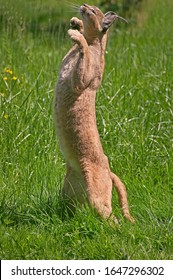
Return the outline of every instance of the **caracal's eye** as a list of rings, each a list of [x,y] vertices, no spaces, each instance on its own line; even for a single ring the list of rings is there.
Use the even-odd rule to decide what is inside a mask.
[[[91,9],[92,13],[96,15],[96,12],[93,8]]]

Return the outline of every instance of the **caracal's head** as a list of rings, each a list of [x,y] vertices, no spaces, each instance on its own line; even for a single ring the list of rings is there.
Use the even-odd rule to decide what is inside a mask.
[[[87,38],[93,39],[97,37],[99,38],[103,36],[116,19],[119,18],[125,21],[127,21],[126,20],[120,17],[115,13],[111,11],[110,11],[105,14],[103,14],[101,10],[98,7],[94,6],[90,6],[86,4],[85,4],[80,7],[80,14],[82,15],[84,28],[84,36]]]

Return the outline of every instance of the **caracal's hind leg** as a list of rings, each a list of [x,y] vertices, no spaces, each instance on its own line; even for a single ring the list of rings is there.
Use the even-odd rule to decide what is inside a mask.
[[[112,200],[112,180],[111,180],[109,168],[100,166],[94,163],[89,163],[87,168],[85,168],[84,172],[84,176],[86,185],[86,189],[89,203],[98,213],[103,219],[109,219],[114,222],[118,224],[118,220],[112,214],[112,208],[111,204]]]
[[[78,170],[73,169],[75,168],[70,167],[69,163],[67,163],[66,166],[67,169],[63,187],[62,191],[62,195],[64,200],[67,207],[67,209],[70,214],[74,214],[75,212],[76,207],[79,203],[81,205],[86,203],[87,199],[87,198],[84,179],[81,172]]]

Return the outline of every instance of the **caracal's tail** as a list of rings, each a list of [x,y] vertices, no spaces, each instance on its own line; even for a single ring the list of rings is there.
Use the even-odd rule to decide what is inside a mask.
[[[126,188],[119,178],[112,172],[111,173],[111,177],[114,187],[115,187],[118,194],[119,202],[122,209],[122,211],[125,217],[126,218],[132,223],[134,223],[134,219],[130,214],[128,203],[127,196]]]

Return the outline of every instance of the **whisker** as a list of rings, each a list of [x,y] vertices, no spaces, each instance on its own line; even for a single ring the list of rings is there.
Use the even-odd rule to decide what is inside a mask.
[[[80,6],[81,5],[74,4],[68,1],[65,1],[68,6],[71,10],[72,11],[74,11],[77,12],[75,11],[79,12]]]

